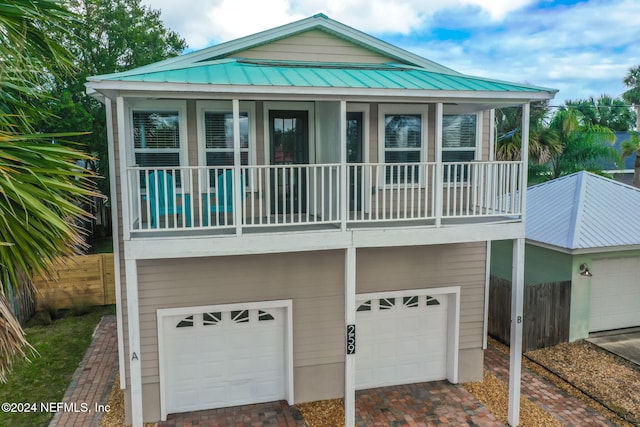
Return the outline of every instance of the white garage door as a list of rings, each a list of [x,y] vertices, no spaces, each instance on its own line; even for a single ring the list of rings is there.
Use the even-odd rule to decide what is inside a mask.
[[[285,398],[285,308],[270,308],[265,310],[253,309],[241,309],[229,311],[197,312],[191,314],[163,317],[163,364],[166,413],[183,412],[279,400]]]
[[[628,258],[622,258],[599,260],[595,260],[592,267],[590,313],[590,332],[640,326],[640,282],[637,271],[640,261],[636,256]]]
[[[360,299],[356,314],[356,389],[361,389],[438,380],[447,378],[446,354],[447,344],[447,296],[410,295],[384,298]]]

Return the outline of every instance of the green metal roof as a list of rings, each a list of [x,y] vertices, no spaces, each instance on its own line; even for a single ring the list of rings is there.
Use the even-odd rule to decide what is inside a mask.
[[[434,72],[420,68],[397,64],[322,63],[231,59],[224,59],[185,65],[152,70],[140,69],[119,73],[91,77],[90,81],[114,81],[216,85],[265,86],[278,87],[313,87],[336,88],[437,90],[458,91],[523,92],[556,92],[556,90],[528,85],[505,82],[477,77]]]

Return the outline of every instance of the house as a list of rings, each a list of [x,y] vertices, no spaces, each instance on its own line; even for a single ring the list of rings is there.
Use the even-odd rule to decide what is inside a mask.
[[[569,341],[587,338],[591,332],[640,326],[640,284],[636,271],[640,263],[640,218],[640,189],[616,181],[583,171],[530,187],[527,191],[525,269],[525,287],[551,282],[570,287],[570,309],[565,335]],[[511,241],[492,242],[491,273],[498,277],[509,278]],[[552,316],[562,316],[564,311],[551,308]]]
[[[529,102],[553,98],[555,90],[464,75],[320,15],[130,71],[88,78],[88,93],[106,103],[117,252],[121,384],[125,390],[127,418],[135,424],[164,419],[172,413],[282,399],[293,403],[345,397],[346,425],[353,425],[355,389],[445,379],[454,383],[482,378],[488,242],[499,238],[517,241],[514,254],[521,255],[524,242],[524,204],[527,161],[494,161],[493,109],[507,105],[522,106],[524,123],[528,123]],[[522,281],[523,268],[515,268],[516,288]],[[520,387],[513,387],[511,396],[516,399]]]
[[[634,175],[634,167],[637,155],[637,153],[632,153],[631,155],[624,158],[621,167],[617,167],[613,162],[607,162],[603,163],[602,168],[606,173],[611,175],[615,180],[629,185],[633,185]],[[617,131],[615,134],[614,148],[622,154],[622,143],[631,139],[632,132],[625,132]]]

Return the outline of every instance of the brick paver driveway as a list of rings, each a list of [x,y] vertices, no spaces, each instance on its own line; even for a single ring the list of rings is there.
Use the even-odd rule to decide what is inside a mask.
[[[503,426],[488,409],[460,385],[453,385],[445,381],[431,382],[373,389],[358,391],[356,399],[356,425],[362,427],[382,426],[405,427],[439,426],[443,425],[454,426]]]

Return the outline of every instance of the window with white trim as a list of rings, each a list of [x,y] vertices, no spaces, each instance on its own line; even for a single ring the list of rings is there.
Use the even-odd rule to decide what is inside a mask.
[[[233,112],[205,111],[203,119],[204,121],[204,138],[205,160],[206,166],[234,166],[234,145],[233,122]],[[249,165],[249,114],[245,111],[241,111],[239,115],[240,127],[240,145],[241,165]]]
[[[424,162],[426,147],[426,106],[393,106],[387,105],[380,107],[380,137],[381,143],[380,160],[389,166],[385,168],[385,183],[420,183],[419,172],[420,168],[410,164]]]
[[[208,185],[213,189],[217,186],[218,177],[227,171],[235,164],[234,147],[234,133],[233,110],[232,101],[197,101],[198,121],[199,165],[209,167]],[[239,117],[240,165],[250,165],[254,163],[255,155],[255,104],[251,102],[240,102]],[[250,186],[251,180],[247,175],[245,179],[245,185]]]
[[[477,159],[478,139],[478,114],[460,114],[456,115],[443,115],[442,138],[442,160],[444,163],[465,162],[470,162]],[[468,173],[468,168],[461,165],[456,166],[450,169],[445,165],[444,172],[444,177],[445,181],[453,180],[460,181],[466,181]]]
[[[181,149],[180,134],[180,116],[178,110],[155,111],[151,110],[134,110],[132,114],[133,140],[135,164],[141,167],[176,166],[180,166],[180,153]]]

